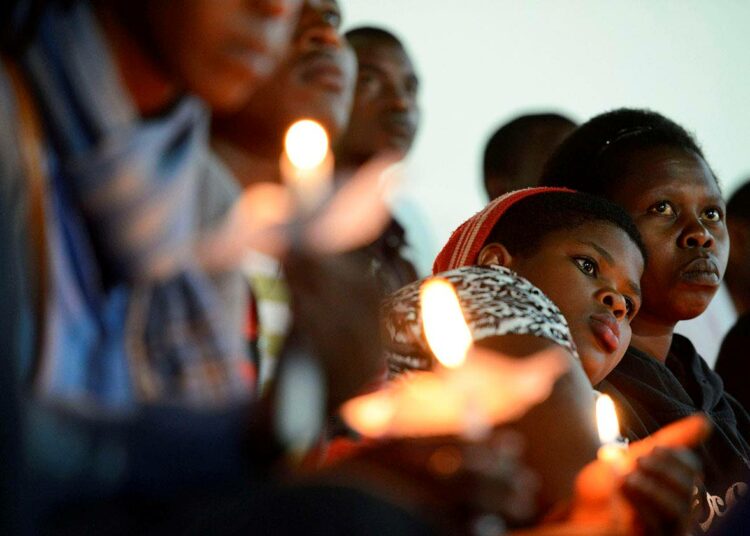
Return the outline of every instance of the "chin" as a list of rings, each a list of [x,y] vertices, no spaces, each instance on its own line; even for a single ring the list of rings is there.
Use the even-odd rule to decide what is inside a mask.
[[[596,385],[605,378],[606,374],[604,368],[605,362],[598,356],[593,358],[588,352],[587,354],[586,349],[579,348],[579,354],[584,371],[586,375],[589,379],[592,385]],[[584,357],[585,354],[588,357]]]
[[[692,293],[687,296],[679,296],[669,302],[673,304],[671,317],[677,321],[689,320],[698,316],[704,312],[708,307],[718,288],[702,293]]]

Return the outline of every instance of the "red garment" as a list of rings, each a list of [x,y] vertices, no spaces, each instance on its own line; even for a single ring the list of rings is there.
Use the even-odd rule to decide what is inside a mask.
[[[570,189],[558,187],[532,187],[511,192],[499,197],[491,202],[483,209],[467,220],[454,231],[446,244],[437,255],[433,265],[433,275],[442,272],[465,266],[476,264],[480,252],[487,238],[498,221],[507,210],[518,201],[533,195],[550,192],[574,192]]]

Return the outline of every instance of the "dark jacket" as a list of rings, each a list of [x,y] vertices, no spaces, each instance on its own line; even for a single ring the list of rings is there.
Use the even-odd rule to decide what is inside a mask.
[[[735,399],[726,393],[720,378],[697,353],[688,339],[675,333],[668,357],[664,363],[637,349],[630,347],[621,362],[597,388],[612,397],[618,409],[623,434],[632,440],[641,439],[674,421],[697,412],[704,412],[713,424],[713,432],[708,440],[696,450],[703,464],[705,477],[694,498],[699,530],[707,531],[713,522],[724,514],[739,497],[747,492],[748,474],[750,470],[750,417]]]

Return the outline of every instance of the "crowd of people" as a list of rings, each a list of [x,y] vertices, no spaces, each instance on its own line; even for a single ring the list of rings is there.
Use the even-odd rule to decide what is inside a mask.
[[[342,7],[337,0],[129,0],[13,0],[0,7],[0,249],[0,354],[3,359],[0,442],[1,530],[3,534],[212,534],[729,535],[750,532],[750,396],[744,384],[750,303],[750,182],[726,198],[694,135],[656,111],[620,107],[580,123],[555,113],[524,115],[500,127],[486,145],[483,170],[488,204],[457,228],[435,258],[431,274],[422,273],[411,254],[418,245],[387,207],[387,182],[413,145],[420,120],[418,63],[398,36],[384,28],[362,27],[342,32]],[[554,351],[560,371],[543,400],[514,418],[492,420],[460,378],[442,365],[427,332],[422,298],[428,282],[448,281],[457,296],[473,350],[509,368]],[[467,399],[459,412],[467,433],[394,426],[369,435],[342,414],[342,407],[357,398],[384,392],[389,402],[421,381],[454,378]],[[305,202],[283,165],[287,129],[300,118],[319,122],[330,140],[328,189],[317,202]],[[708,324],[677,334],[677,323],[702,315],[720,289],[728,293],[738,320],[722,343],[714,371],[690,340],[717,337]],[[629,441],[614,461],[603,456],[593,408],[604,393],[615,402],[621,435]],[[443,397],[412,398],[412,418],[428,420]],[[513,407],[512,393],[498,383],[496,397]]]

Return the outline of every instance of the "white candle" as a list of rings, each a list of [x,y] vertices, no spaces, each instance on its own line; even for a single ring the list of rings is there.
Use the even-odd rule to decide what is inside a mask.
[[[548,396],[556,379],[567,369],[568,361],[559,346],[523,360],[514,359],[472,345],[472,338],[463,316],[458,299],[451,284],[447,280],[433,279],[424,284],[420,297],[424,333],[440,365],[433,371],[413,372],[393,381],[382,390],[352,399],[341,408],[345,422],[367,437],[404,437],[461,435],[469,439],[479,439],[493,427],[520,417],[531,407]]]
[[[619,467],[623,465],[627,452],[627,441],[620,436],[619,424],[614,404],[611,398],[607,395],[599,395],[596,402],[596,414],[599,436],[602,444],[598,451],[597,455],[598,459],[611,463],[614,467]]]
[[[284,142],[284,151],[280,159],[280,171],[283,181],[292,191],[298,211],[305,215],[315,211],[330,194],[332,190],[332,185],[334,161],[329,145],[328,135],[323,127],[313,120],[303,119],[292,124],[287,131]]]

